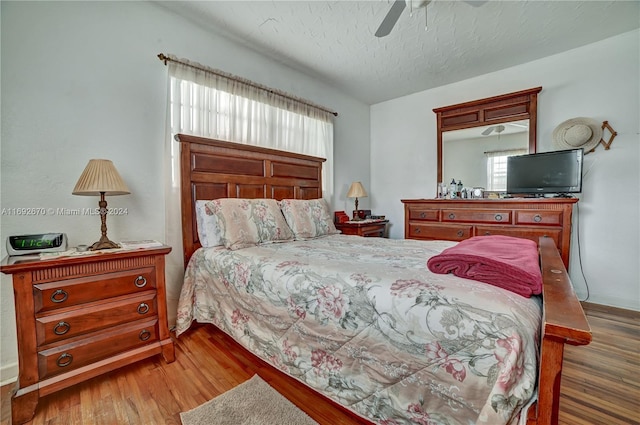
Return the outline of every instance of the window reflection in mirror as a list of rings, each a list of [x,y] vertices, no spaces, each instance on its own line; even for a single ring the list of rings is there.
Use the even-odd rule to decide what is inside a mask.
[[[481,187],[490,191],[506,191],[506,157],[512,155],[519,155],[528,153],[529,147],[529,136],[528,132],[529,120],[521,120],[507,123],[442,132],[442,177],[444,183],[450,183],[452,179],[462,182],[466,188]]]

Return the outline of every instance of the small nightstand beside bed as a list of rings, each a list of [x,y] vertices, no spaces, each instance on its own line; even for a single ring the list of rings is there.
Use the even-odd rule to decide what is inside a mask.
[[[321,158],[182,135],[176,137],[181,143],[183,238],[186,272],[178,312],[177,334],[187,332],[192,321],[214,324],[245,348],[291,378],[302,382],[360,418],[379,423],[422,423],[429,420],[455,424],[497,424],[522,423],[544,425],[557,423],[559,382],[564,344],[588,344],[592,335],[553,243],[540,242],[544,296],[525,297],[487,283],[430,272],[426,261],[457,243],[445,241],[390,240],[335,234],[330,215],[317,199],[321,197]],[[195,213],[197,200],[218,200],[206,204],[220,226],[222,245],[200,249]],[[242,239],[248,232],[236,231],[242,226],[255,230],[253,240]],[[538,404],[522,411],[538,389]],[[284,211],[295,204],[295,215]],[[230,162],[235,172],[228,173]]]
[[[35,413],[39,398],[142,359],[161,354],[168,363],[175,360],[174,346],[167,324],[164,258],[172,249],[167,246],[132,250],[100,251],[90,255],[72,256],[39,260],[24,260],[19,257],[8,257],[3,260],[1,272],[12,275],[15,300],[18,342],[19,374],[11,405],[12,423],[18,425],[29,421]]]

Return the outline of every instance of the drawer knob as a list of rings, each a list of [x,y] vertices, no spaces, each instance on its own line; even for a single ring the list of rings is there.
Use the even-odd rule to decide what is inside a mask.
[[[67,292],[61,289],[57,289],[59,290],[54,291],[50,298],[53,303],[61,303],[67,300],[68,296]]]
[[[485,230],[484,235],[487,236],[491,235],[491,232],[490,231],[486,231]]]
[[[425,212],[421,212],[420,214],[420,218],[426,218],[426,214]]]
[[[538,214],[536,214],[533,218],[533,220],[537,223],[541,222],[542,221],[542,217]]]
[[[73,359],[72,355],[68,353],[62,353],[64,354],[60,355],[56,361],[57,366],[60,367],[64,367],[68,366],[72,363]]]
[[[494,217],[496,221],[502,221],[503,217],[501,214],[496,214]]]
[[[448,219],[455,219],[455,215],[454,213],[450,213],[448,217],[450,218]]]
[[[145,303],[140,303],[140,304],[137,309],[137,312],[140,314],[144,314],[148,312],[150,310],[149,305],[148,305]]]
[[[421,233],[421,229],[419,228],[415,228],[414,233],[418,234]]]
[[[139,339],[142,341],[147,341],[151,336],[151,332],[145,329],[141,331],[139,335]]]
[[[464,231],[462,230],[458,230],[457,234],[458,236],[459,237],[465,236],[464,235]]]
[[[70,329],[70,324],[64,321],[61,321],[55,326],[53,330],[56,335],[63,335],[67,333]]]
[[[141,275],[137,277],[136,278],[134,281],[135,286],[139,288],[141,288],[145,286],[147,282],[146,278],[143,276]]]

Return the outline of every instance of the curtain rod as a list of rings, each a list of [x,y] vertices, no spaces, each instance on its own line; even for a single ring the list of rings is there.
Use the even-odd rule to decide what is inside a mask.
[[[172,58],[161,53],[156,56],[166,65],[169,60],[204,72],[209,73],[235,81],[243,83],[260,90],[286,98],[331,114],[338,117],[338,113],[321,106],[291,95],[279,90],[269,88],[269,87],[258,84],[243,78],[239,77],[214,69],[199,66]]]

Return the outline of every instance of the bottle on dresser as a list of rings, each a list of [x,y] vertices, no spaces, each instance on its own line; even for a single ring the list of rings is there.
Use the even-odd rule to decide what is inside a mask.
[[[454,199],[456,198],[457,186],[455,179],[452,179],[452,180],[449,186],[449,191],[450,199]]]

